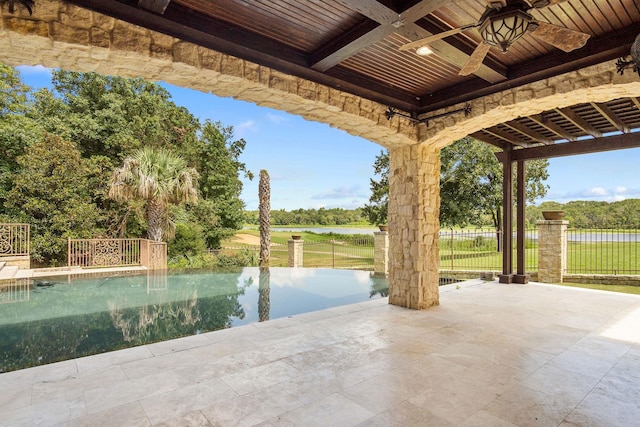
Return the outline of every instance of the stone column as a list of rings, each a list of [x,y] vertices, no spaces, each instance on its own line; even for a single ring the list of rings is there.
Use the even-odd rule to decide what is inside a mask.
[[[538,281],[545,283],[563,283],[563,275],[566,269],[567,261],[567,230],[569,221],[563,220],[543,220],[537,221],[538,229]]]
[[[388,219],[389,231],[389,303],[415,309],[422,309],[439,304],[439,257],[438,244],[440,195],[439,190],[440,164],[439,149],[423,145],[411,145],[390,150],[389,179],[390,183]]]
[[[303,245],[304,241],[299,239],[289,239],[288,242],[288,267],[303,267]]]
[[[378,232],[374,232],[374,273],[388,275],[389,255],[389,235],[388,231],[382,231]]]

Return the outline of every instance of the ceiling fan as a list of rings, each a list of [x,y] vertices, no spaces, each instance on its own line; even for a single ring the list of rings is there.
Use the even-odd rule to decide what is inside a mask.
[[[550,5],[561,3],[567,0],[506,0],[506,4],[499,1],[491,1],[477,23],[469,24],[427,37],[401,46],[399,50],[405,50],[417,49],[417,53],[423,55],[430,53],[428,49],[424,49],[429,43],[475,28],[479,29],[482,40],[458,74],[464,76],[474,73],[480,66],[492,46],[498,46],[506,53],[511,44],[528,32],[535,37],[555,47],[567,52],[583,47],[590,35],[578,31],[536,20],[528,12],[532,9],[540,9]]]

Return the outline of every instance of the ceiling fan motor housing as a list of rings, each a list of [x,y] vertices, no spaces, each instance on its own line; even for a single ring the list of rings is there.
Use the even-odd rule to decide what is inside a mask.
[[[498,9],[488,7],[481,19],[479,31],[484,42],[492,46],[499,46],[503,52],[507,51],[511,44],[524,35],[533,21],[533,17],[524,11],[519,4],[514,4]]]

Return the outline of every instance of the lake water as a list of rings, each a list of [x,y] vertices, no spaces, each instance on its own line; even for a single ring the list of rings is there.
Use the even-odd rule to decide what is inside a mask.
[[[260,268],[250,267],[224,272],[152,273],[135,273],[87,278],[60,276],[20,280],[0,285],[0,373],[83,356],[257,322],[379,298],[387,296],[388,283],[386,279],[364,271],[321,269]]]
[[[320,234],[323,233],[350,234],[364,234],[373,235],[373,233],[379,231],[378,227],[374,228],[358,228],[336,227],[272,227],[270,231],[283,232],[291,232],[293,233],[298,232],[298,233],[302,232],[307,231]],[[252,229],[258,229],[253,227]]]

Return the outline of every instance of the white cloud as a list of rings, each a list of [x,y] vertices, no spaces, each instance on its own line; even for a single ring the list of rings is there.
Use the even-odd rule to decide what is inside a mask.
[[[346,199],[361,198],[367,196],[362,193],[361,187],[359,185],[355,185],[349,187],[345,186],[332,189],[326,192],[314,195],[311,198],[315,200],[322,199]]]
[[[593,196],[606,196],[609,194],[607,190],[602,187],[592,187],[587,193],[588,195]]]
[[[624,194],[627,193],[628,189],[626,187],[622,186],[617,186],[615,189],[615,194],[618,195]]]
[[[51,75],[52,73],[51,69],[45,67],[41,65],[38,65],[34,66],[20,66],[14,67],[23,75],[36,75],[40,74],[45,75]]]
[[[235,129],[239,132],[237,133],[241,133],[249,131],[255,131],[257,130],[257,126],[254,120],[247,120],[243,122],[242,122],[236,126],[235,125]]]
[[[291,119],[290,118],[283,114],[279,114],[269,113],[266,116],[267,120],[273,123],[278,124],[289,121]]]

